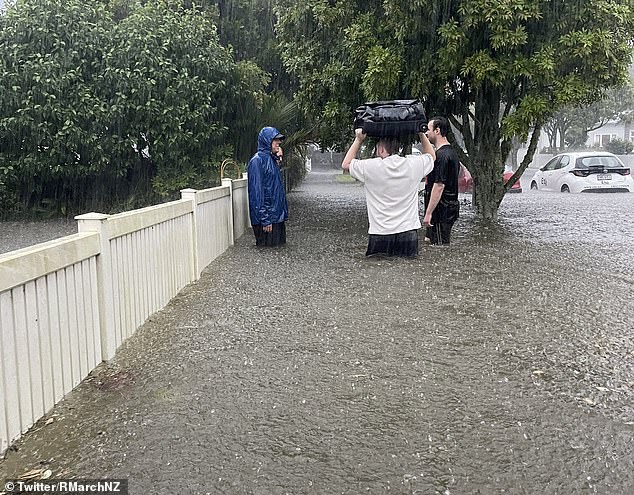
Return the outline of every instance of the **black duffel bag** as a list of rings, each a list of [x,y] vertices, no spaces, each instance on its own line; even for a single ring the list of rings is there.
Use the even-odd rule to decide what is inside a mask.
[[[355,110],[354,129],[362,128],[368,136],[379,137],[392,137],[416,134],[422,130],[426,130],[427,121],[422,103],[417,99],[410,100],[398,100],[374,102],[370,102],[360,106]]]

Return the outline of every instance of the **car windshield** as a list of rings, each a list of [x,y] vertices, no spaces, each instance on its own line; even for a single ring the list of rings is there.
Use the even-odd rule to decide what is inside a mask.
[[[623,166],[619,160],[615,157],[611,156],[588,156],[584,157],[579,157],[576,162],[576,167],[586,169],[594,167],[608,168],[621,167]]]

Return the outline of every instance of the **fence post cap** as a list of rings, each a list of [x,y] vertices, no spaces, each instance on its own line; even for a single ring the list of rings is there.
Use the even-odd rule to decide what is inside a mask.
[[[100,213],[92,212],[80,215],[74,217],[75,220],[105,220],[109,218],[109,215]]]

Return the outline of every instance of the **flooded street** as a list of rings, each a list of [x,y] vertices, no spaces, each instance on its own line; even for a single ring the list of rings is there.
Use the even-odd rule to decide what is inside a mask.
[[[58,218],[36,221],[0,221],[0,254],[28,247],[32,245],[49,241],[58,238],[77,233],[77,222],[72,219]]]
[[[289,197],[288,245],[282,249],[256,250],[250,232],[206,269],[201,280],[189,286],[162,311],[155,315],[120,349],[114,361],[101,366],[68,397],[16,445],[0,463],[0,480],[36,469],[51,469],[53,478],[128,478],[131,494],[499,494],[634,494],[634,194],[553,194],[530,191],[523,177],[524,194],[508,194],[501,206],[499,223],[493,227],[476,222],[471,205],[464,204],[449,247],[421,246],[418,259],[366,259],[367,219],[362,187],[331,169],[315,169]]]

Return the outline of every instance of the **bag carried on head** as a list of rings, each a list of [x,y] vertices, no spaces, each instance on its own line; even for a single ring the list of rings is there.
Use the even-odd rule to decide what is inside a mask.
[[[427,123],[423,104],[417,99],[409,100],[396,100],[364,103],[355,110],[354,129],[361,128],[368,136],[379,137],[394,137],[417,134]]]

